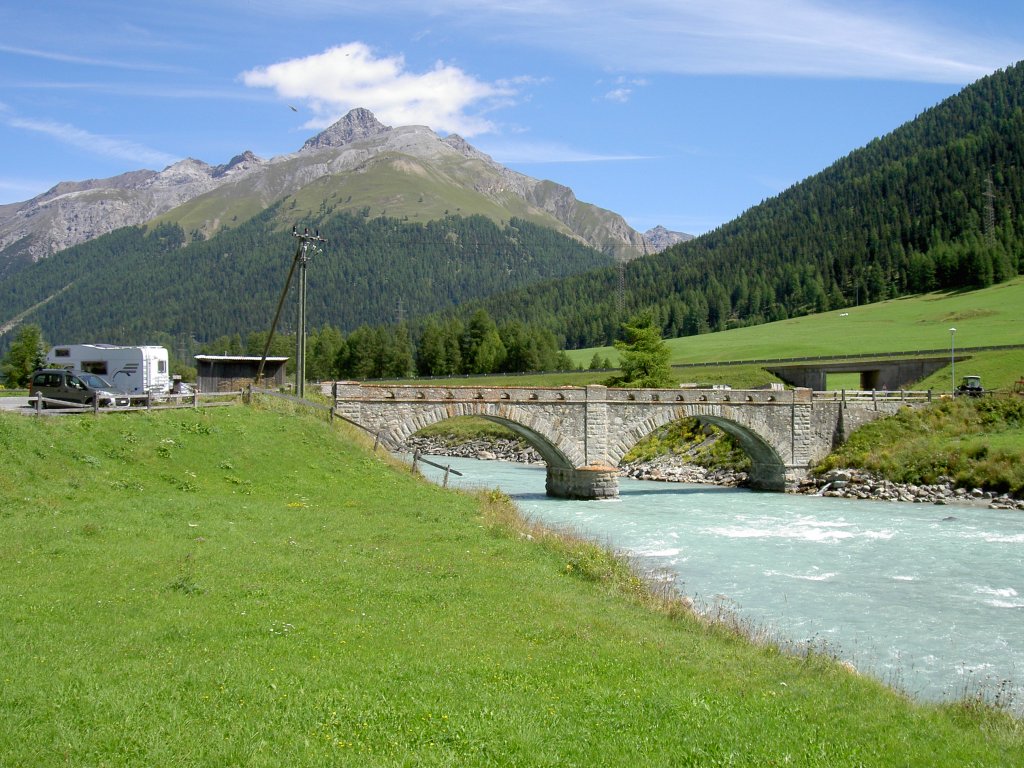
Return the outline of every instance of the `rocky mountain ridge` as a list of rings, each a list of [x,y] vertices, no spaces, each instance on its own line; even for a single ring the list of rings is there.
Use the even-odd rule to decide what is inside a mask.
[[[385,127],[368,109],[355,109],[309,140],[296,152],[265,160],[246,150],[220,166],[188,157],[160,171],[137,170],[106,179],[63,182],[29,201],[0,206],[0,278],[18,265],[37,261],[61,250],[122,227],[145,224],[155,219],[175,221],[188,231],[210,237],[228,222],[244,219],[286,197],[300,194],[314,182],[328,190],[332,178],[384,168],[412,180],[427,178],[455,192],[471,191],[496,219],[502,214],[532,217],[601,250],[613,249],[627,258],[662,249],[665,239],[663,227],[650,239],[635,231],[617,214],[577,200],[571,189],[555,182],[534,179],[504,167],[455,134],[442,138],[425,126]]]
[[[653,252],[659,252],[679,243],[688,241],[694,239],[694,235],[672,231],[664,227],[659,225],[643,233],[645,239],[651,245]]]

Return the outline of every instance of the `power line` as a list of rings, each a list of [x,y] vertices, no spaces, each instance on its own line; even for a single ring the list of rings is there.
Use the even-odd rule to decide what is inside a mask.
[[[985,234],[988,245],[992,247],[995,243],[995,215],[994,204],[995,196],[993,179],[990,171],[986,179],[986,190],[983,194],[986,199],[985,220]]]

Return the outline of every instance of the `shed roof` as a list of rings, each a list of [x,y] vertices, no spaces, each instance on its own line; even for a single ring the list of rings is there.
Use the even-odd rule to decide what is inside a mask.
[[[230,355],[212,355],[203,354],[193,356],[196,360],[212,362],[258,362],[262,360],[262,356]],[[289,360],[289,357],[269,356],[265,359],[269,362],[283,362]]]

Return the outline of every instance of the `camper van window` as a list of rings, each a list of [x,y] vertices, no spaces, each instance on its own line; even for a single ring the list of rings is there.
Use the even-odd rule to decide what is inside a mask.
[[[66,348],[58,348],[54,350],[54,356],[59,358],[60,357],[70,357],[70,350]]]
[[[83,361],[81,364],[81,370],[84,372],[91,373],[102,376],[106,376],[108,372],[106,361]]]

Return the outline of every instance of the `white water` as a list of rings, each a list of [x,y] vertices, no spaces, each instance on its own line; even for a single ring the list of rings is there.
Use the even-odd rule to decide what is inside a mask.
[[[618,501],[568,501],[544,495],[545,469],[504,462],[431,457],[464,473],[464,477],[449,476],[449,486],[497,488],[510,495],[525,515],[553,527],[568,527],[635,558],[639,567],[671,576],[678,589],[706,608],[724,608],[784,641],[823,646],[868,674],[924,699],[945,700],[981,693],[1024,714],[1024,512],[981,508],[874,502],[757,492],[709,486],[621,480]],[[442,473],[426,466],[426,475],[438,481]]]

